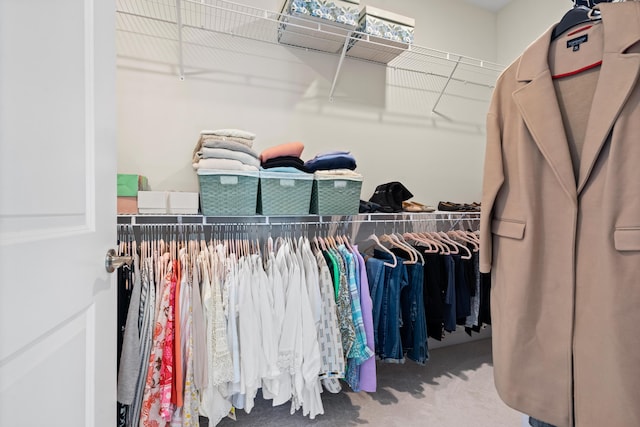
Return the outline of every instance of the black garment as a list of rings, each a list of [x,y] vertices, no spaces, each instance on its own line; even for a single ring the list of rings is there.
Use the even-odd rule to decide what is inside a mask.
[[[428,336],[440,341],[442,340],[444,333],[443,327],[444,323],[444,311],[447,282],[445,272],[444,257],[438,254],[427,253],[423,255],[425,260],[424,281],[424,301]]]
[[[529,417],[529,425],[533,427],[555,427],[554,425],[538,420],[532,417]]]
[[[269,159],[260,165],[265,169],[280,167],[292,167],[300,170],[305,172],[309,172],[304,165],[304,163],[299,157],[291,156],[282,156]]]
[[[388,207],[384,207],[376,203],[368,201],[360,200],[359,213],[373,213],[378,212],[387,213],[391,213],[392,209]]]
[[[413,197],[413,195],[404,185],[399,182],[390,182],[384,184],[378,185],[369,201],[390,209],[390,212],[403,212],[402,202],[407,200]]]
[[[466,323],[466,319],[471,313],[471,297],[468,282],[468,278],[467,265],[469,260],[462,259],[461,255],[454,255],[455,269],[456,302],[456,325],[463,325]]]
[[[118,278],[117,285],[117,332],[117,367],[119,368],[120,359],[122,348],[125,328],[131,295],[133,288],[133,277],[132,270],[126,266],[124,267],[120,267],[117,271]]]
[[[133,287],[133,270],[125,265],[117,270],[117,324],[117,367],[119,367],[127,316]],[[126,423],[127,406],[117,402],[117,423],[118,427],[124,427]]]

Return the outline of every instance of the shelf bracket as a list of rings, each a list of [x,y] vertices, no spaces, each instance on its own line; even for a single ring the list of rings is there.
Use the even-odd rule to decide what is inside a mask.
[[[454,75],[457,68],[460,63],[461,59],[461,57],[459,57],[449,75],[441,91],[432,108],[431,112],[435,114],[441,115],[440,113],[436,111],[436,109],[442,97]]]
[[[352,35],[352,31],[349,31],[346,36],[345,40],[339,60],[332,84],[329,95],[329,101],[333,103],[333,96],[337,82],[341,69],[348,47]]]
[[[178,49],[179,71],[179,78],[181,82],[185,80],[184,74],[183,53],[183,34],[182,17],[181,0],[176,0],[176,15],[178,35]]]

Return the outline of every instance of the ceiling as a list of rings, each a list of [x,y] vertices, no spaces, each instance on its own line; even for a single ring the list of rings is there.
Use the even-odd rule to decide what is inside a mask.
[[[497,12],[513,0],[465,0],[466,2],[483,8],[493,12]]]

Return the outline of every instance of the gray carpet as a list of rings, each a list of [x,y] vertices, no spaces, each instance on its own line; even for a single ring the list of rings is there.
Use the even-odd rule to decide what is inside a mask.
[[[325,391],[322,395],[325,413],[312,421],[299,414],[289,415],[289,404],[273,407],[259,396],[256,400],[256,405],[250,414],[237,410],[237,421],[226,419],[217,425],[240,427],[251,426],[270,427],[307,426],[336,427],[366,425],[375,426],[400,426],[404,427],[421,426],[446,427],[518,427],[522,425],[522,415],[507,407],[499,398],[494,388],[490,338],[463,344],[430,350],[430,359],[424,367],[409,361],[403,365],[378,364],[378,391],[374,393],[356,393],[344,391],[349,388],[343,383],[343,392],[333,395]]]

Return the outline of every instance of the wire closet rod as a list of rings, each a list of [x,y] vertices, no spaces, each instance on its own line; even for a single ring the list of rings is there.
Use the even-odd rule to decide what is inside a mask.
[[[391,219],[369,220],[348,220],[326,221],[278,222],[231,222],[209,223],[204,222],[180,223],[145,223],[123,224],[117,224],[120,226],[131,226],[138,227],[151,226],[174,227],[199,226],[200,227],[216,227],[220,226],[231,227],[282,226],[307,226],[311,225],[324,226],[338,223],[343,224],[384,224],[407,223],[420,224],[432,222],[449,222],[472,221],[479,221],[480,217],[457,217],[455,218],[441,218],[419,219]]]

